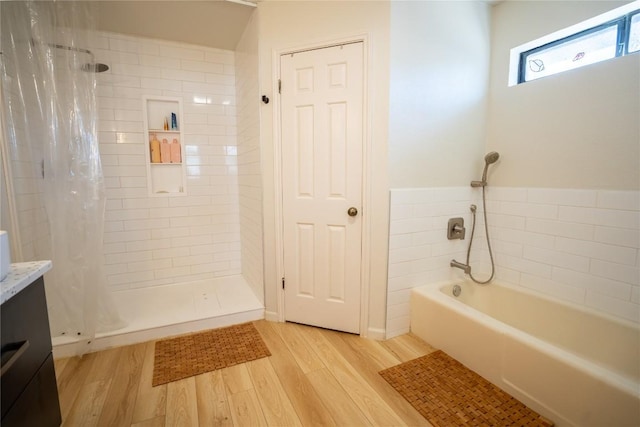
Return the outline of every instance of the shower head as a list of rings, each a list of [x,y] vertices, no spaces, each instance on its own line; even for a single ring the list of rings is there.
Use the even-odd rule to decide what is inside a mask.
[[[85,63],[80,67],[82,71],[88,72],[101,73],[106,71],[109,70],[109,66],[105,64],[101,63]]]
[[[492,164],[496,162],[499,158],[500,156],[498,152],[492,151],[487,154],[484,159],[485,159],[486,164]]]
[[[495,163],[500,157],[499,153],[493,151],[486,154],[484,159],[485,163],[481,181],[472,181],[471,184],[472,187],[482,187],[486,186],[487,182],[486,181],[487,173],[489,165]]]
[[[484,159],[485,161],[485,165],[481,181],[486,185],[486,179],[488,168],[489,165],[495,163],[499,158],[499,153],[492,151],[487,154]]]

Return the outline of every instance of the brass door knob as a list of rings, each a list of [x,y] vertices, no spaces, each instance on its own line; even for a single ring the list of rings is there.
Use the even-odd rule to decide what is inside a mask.
[[[354,207],[350,207],[347,212],[349,216],[353,217],[357,215],[358,213],[358,212],[357,208]]]

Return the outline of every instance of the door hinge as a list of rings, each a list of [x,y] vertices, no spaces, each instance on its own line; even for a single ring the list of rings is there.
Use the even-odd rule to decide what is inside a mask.
[[[285,279],[283,276],[282,281],[282,289],[285,289]]]
[[[279,78],[278,83],[278,93],[281,94],[281,90],[282,84],[281,86],[281,81]]]

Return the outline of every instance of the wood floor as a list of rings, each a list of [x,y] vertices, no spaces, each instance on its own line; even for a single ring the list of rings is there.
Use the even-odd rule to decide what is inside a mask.
[[[430,426],[428,422],[379,376],[380,370],[434,351],[432,347],[410,334],[380,342],[368,340],[352,335],[294,324],[257,321],[255,325],[272,353],[269,357],[155,387],[151,386],[154,352],[154,341],[111,349],[78,357],[55,360],[63,426],[155,427],[166,426],[294,426],[336,425],[340,426],[391,425]]]

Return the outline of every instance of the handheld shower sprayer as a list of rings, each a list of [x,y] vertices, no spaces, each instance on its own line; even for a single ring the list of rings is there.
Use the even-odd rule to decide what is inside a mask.
[[[485,157],[485,166],[483,171],[482,180],[482,181],[486,183],[486,179],[488,168],[489,165],[495,163],[499,158],[499,153],[495,152],[489,152]]]
[[[499,153],[495,152],[490,152],[484,157],[485,163],[481,181],[471,181],[471,187],[482,187],[482,204],[484,220],[485,233],[488,250],[491,263],[491,275],[487,280],[481,281],[476,278],[471,272],[470,257],[476,224],[476,215],[477,207],[474,203],[470,205],[473,221],[472,229],[466,256],[466,263],[457,262],[454,258],[450,263],[450,267],[462,269],[475,283],[482,284],[488,284],[493,278],[495,274],[495,266],[491,244],[489,238],[489,231],[487,219],[486,198],[485,191],[488,167],[499,159]]]
[[[471,181],[471,187],[483,187],[487,185],[487,180],[486,182],[488,168],[491,164],[495,163],[500,157],[499,153],[492,151],[487,154],[484,159],[485,160],[485,164],[481,180],[479,181]]]

